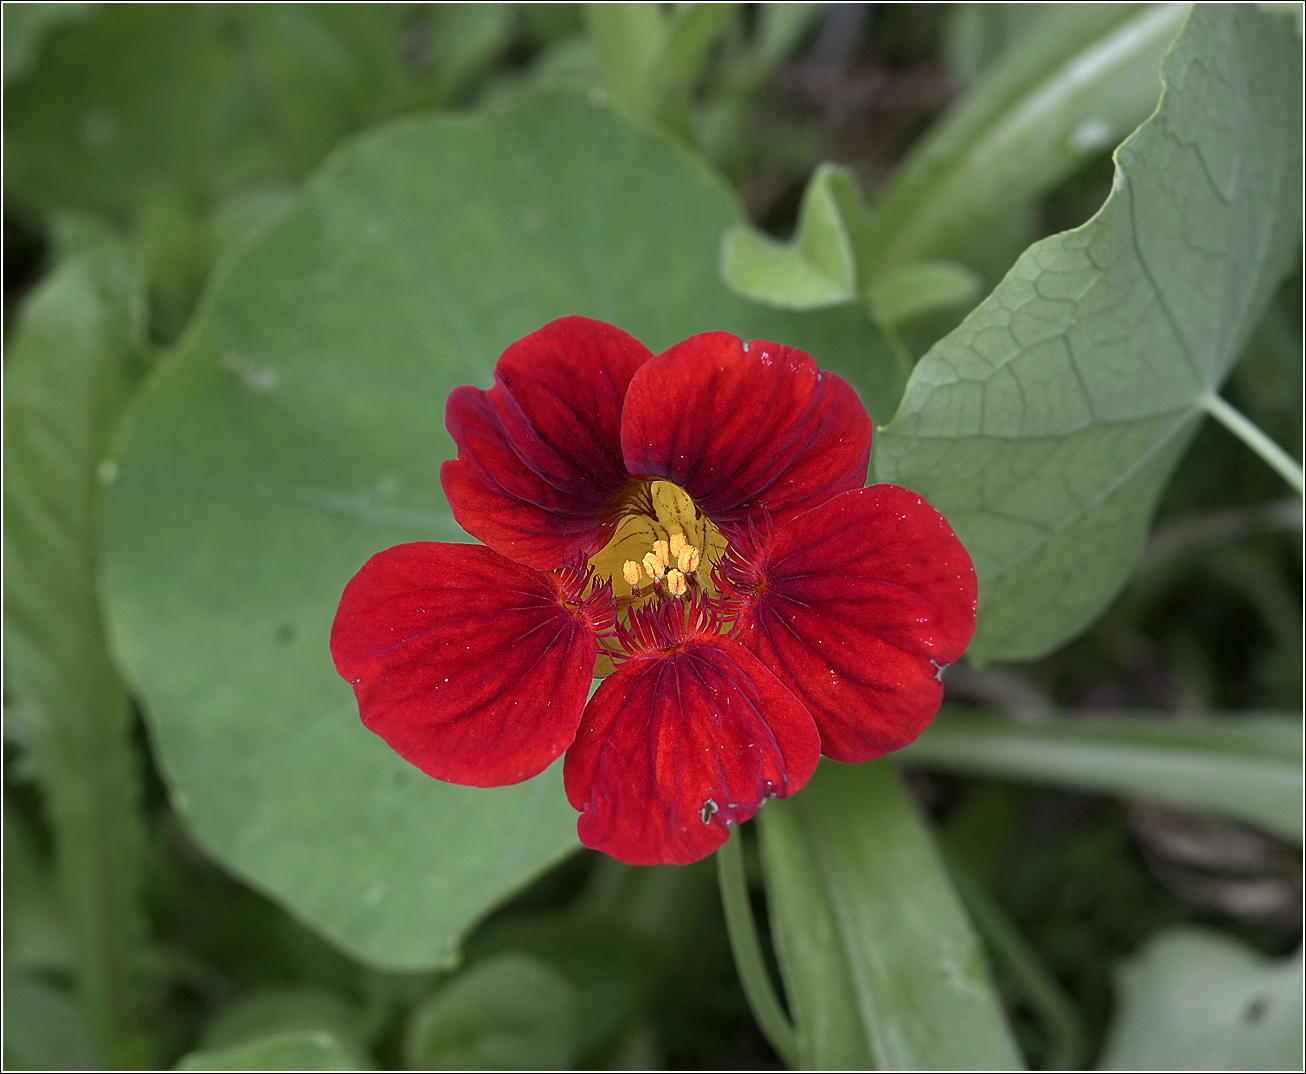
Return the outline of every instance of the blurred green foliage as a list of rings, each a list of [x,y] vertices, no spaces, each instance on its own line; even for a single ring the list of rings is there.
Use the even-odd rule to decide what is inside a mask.
[[[206,500],[191,519],[156,493],[177,489],[188,445],[228,462],[248,449],[251,473],[321,477],[314,444],[348,442],[359,476],[379,450],[369,390],[390,424],[422,432],[420,521],[393,511],[382,487],[349,501],[397,539],[446,513],[433,476],[447,440],[432,417],[450,386],[485,378],[498,348],[564,311],[616,318],[653,346],[713,326],[802,344],[858,386],[879,425],[894,411],[911,364],[960,323],[1034,240],[1086,223],[1112,188],[1111,150],[1156,101],[1158,66],[1185,5],[5,5],[5,1066],[19,1070],[178,1064],[181,1069],[768,1067],[777,1061],[750,1016],[728,947],[711,867],[633,869],[571,847],[565,803],[553,839],[514,872],[486,844],[487,877],[444,877],[466,900],[390,918],[390,946],[410,949],[406,970],[375,965],[296,890],[343,889],[271,813],[257,854],[205,835],[196,788],[224,747],[222,726],[179,712],[164,735],[161,698],[186,695],[167,647],[185,640],[208,657],[186,672],[247,724],[292,725],[311,680],[335,686],[311,606],[334,603],[330,584],[306,582],[294,616],[260,618],[297,558],[272,562],[262,511]],[[988,971],[1027,1062],[1294,1066],[1292,1012],[1300,1010],[1300,849],[1270,812],[1231,808],[1217,778],[1201,795],[1152,787],[1137,755],[1062,752],[1045,765],[1038,746],[1083,711],[1144,713],[1173,747],[1230,712],[1277,711],[1275,734],[1298,725],[1301,700],[1301,501],[1224,427],[1201,424],[1167,481],[1140,561],[1120,570],[1123,589],[1075,636],[1045,656],[947,673],[951,709],[909,762],[905,788],[847,790],[871,770],[823,773],[807,798],[767,807],[766,871],[751,837],[743,844],[764,939],[771,910],[789,1009],[810,1030],[814,1000],[852,965],[877,996],[877,905],[848,895],[888,861],[872,809],[899,817],[896,838],[953,932],[984,947]],[[1221,394],[1280,444],[1300,455],[1302,324],[1297,260],[1238,353]],[[838,309],[785,314],[728,294],[715,251],[730,228],[775,260],[742,291],[782,300],[830,250],[799,259],[826,192]],[[113,463],[138,392],[189,394],[149,451],[145,493],[125,500]],[[148,642],[122,667],[106,647],[101,566],[108,509],[147,586],[108,586],[117,620],[142,623]],[[408,292],[387,276],[403,242],[387,245],[366,229],[436,192],[444,213],[399,225],[420,268]],[[442,271],[479,311],[430,385],[431,356],[458,334],[428,304]],[[1291,14],[1203,12],[1228,57],[1240,34],[1301,34]],[[577,177],[625,196],[607,246],[586,237]],[[1002,712],[995,763],[976,764],[966,707]],[[404,766],[385,760],[375,831],[394,837]],[[247,597],[227,637],[186,586]],[[349,811],[321,828],[356,860],[385,840],[350,826]],[[158,539],[185,523],[197,554],[159,575]],[[274,703],[252,707],[233,685],[255,651]],[[549,172],[504,178],[540,138],[556,151]],[[309,793],[322,770],[306,764],[297,824],[330,816]],[[236,585],[212,568],[232,552],[262,583]],[[568,271],[620,267],[608,295]],[[1071,734],[1130,746],[1108,719]],[[228,824],[260,794],[213,797]],[[873,1051],[907,1022],[858,1029]],[[1190,810],[1211,807],[1268,826],[1269,832]],[[359,364],[334,383],[321,355]],[[419,810],[394,853],[423,838]],[[404,132],[462,132],[403,147]],[[297,401],[259,414],[271,387]],[[339,418],[352,413],[357,437],[341,439]]]

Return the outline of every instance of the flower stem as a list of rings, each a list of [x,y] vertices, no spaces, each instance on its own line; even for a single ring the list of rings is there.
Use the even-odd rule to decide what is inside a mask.
[[[1209,393],[1203,401],[1207,412],[1247,445],[1269,465],[1278,472],[1300,496],[1304,493],[1303,471],[1293,458],[1253,423],[1215,393]]]
[[[757,1023],[781,1059],[791,1068],[799,1066],[796,1034],[777,997],[764,961],[750,902],[743,861],[742,834],[736,829],[716,853],[719,883],[729,937],[737,969],[747,998]]]

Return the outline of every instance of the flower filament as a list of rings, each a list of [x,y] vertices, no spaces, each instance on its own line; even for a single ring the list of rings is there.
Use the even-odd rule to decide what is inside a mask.
[[[653,542],[652,550],[642,557],[643,573],[639,562],[627,559],[623,564],[623,576],[635,596],[644,595],[640,584],[645,571],[648,575],[655,591],[660,588],[667,595],[677,598],[684,596],[690,586],[697,583],[696,571],[701,561],[701,554],[698,548],[688,543],[683,533],[675,530],[666,541],[658,540]],[[670,566],[674,556],[676,567]]]

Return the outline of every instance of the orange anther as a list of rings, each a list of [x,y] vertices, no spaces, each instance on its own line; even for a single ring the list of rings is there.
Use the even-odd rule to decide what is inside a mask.
[[[654,554],[664,570],[670,565],[671,561],[668,542],[659,540],[654,542],[652,548]]]

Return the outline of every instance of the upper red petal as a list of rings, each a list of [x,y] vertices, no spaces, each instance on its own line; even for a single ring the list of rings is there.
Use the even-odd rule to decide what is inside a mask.
[[[704,635],[684,641],[671,652],[652,652],[629,659],[603,681],[588,704],[576,738],[564,761],[564,781],[569,800],[582,813],[577,828],[581,842],[629,864],[690,863],[711,854],[729,835],[727,824],[748,820],[770,796],[787,797],[807,782],[819,758],[820,740],[811,718],[798,699],[743,647],[725,636]]]
[[[467,385],[452,392],[446,408],[446,424],[458,448],[458,457],[443,464],[440,478],[456,519],[465,530],[506,556],[544,570],[599,551],[609,538],[612,502],[629,482],[621,454],[621,416],[623,399],[634,373],[652,355],[638,340],[610,324],[574,315],[556,320],[507,347],[496,366],[494,386],[486,392]]]
[[[852,387],[834,374],[821,372],[805,352],[763,340],[747,343],[723,331],[692,336],[644,364],[629,383],[622,419],[621,440],[626,468],[635,475],[661,477],[683,487],[717,525],[727,529],[743,524],[764,509],[778,525],[838,493],[864,485],[870,449],[871,422]]]
[[[364,724],[387,741],[401,756],[438,780],[483,787],[517,783],[539,773],[572,743],[596,664],[597,632],[591,608],[579,603],[574,572],[541,572],[522,566],[489,549],[472,545],[419,542],[396,546],[373,556],[346,586],[331,631],[331,650],[338,672],[353,685]]]
[[[977,585],[970,557],[942,516],[911,491],[891,485],[877,485],[843,494],[796,518],[773,535],[746,570],[726,569],[736,585],[754,591],[741,607],[736,637],[808,706],[821,734],[822,752],[839,761],[860,762],[901,747],[914,740],[936,713],[944,690],[937,676],[939,668],[958,659],[974,633]]]

